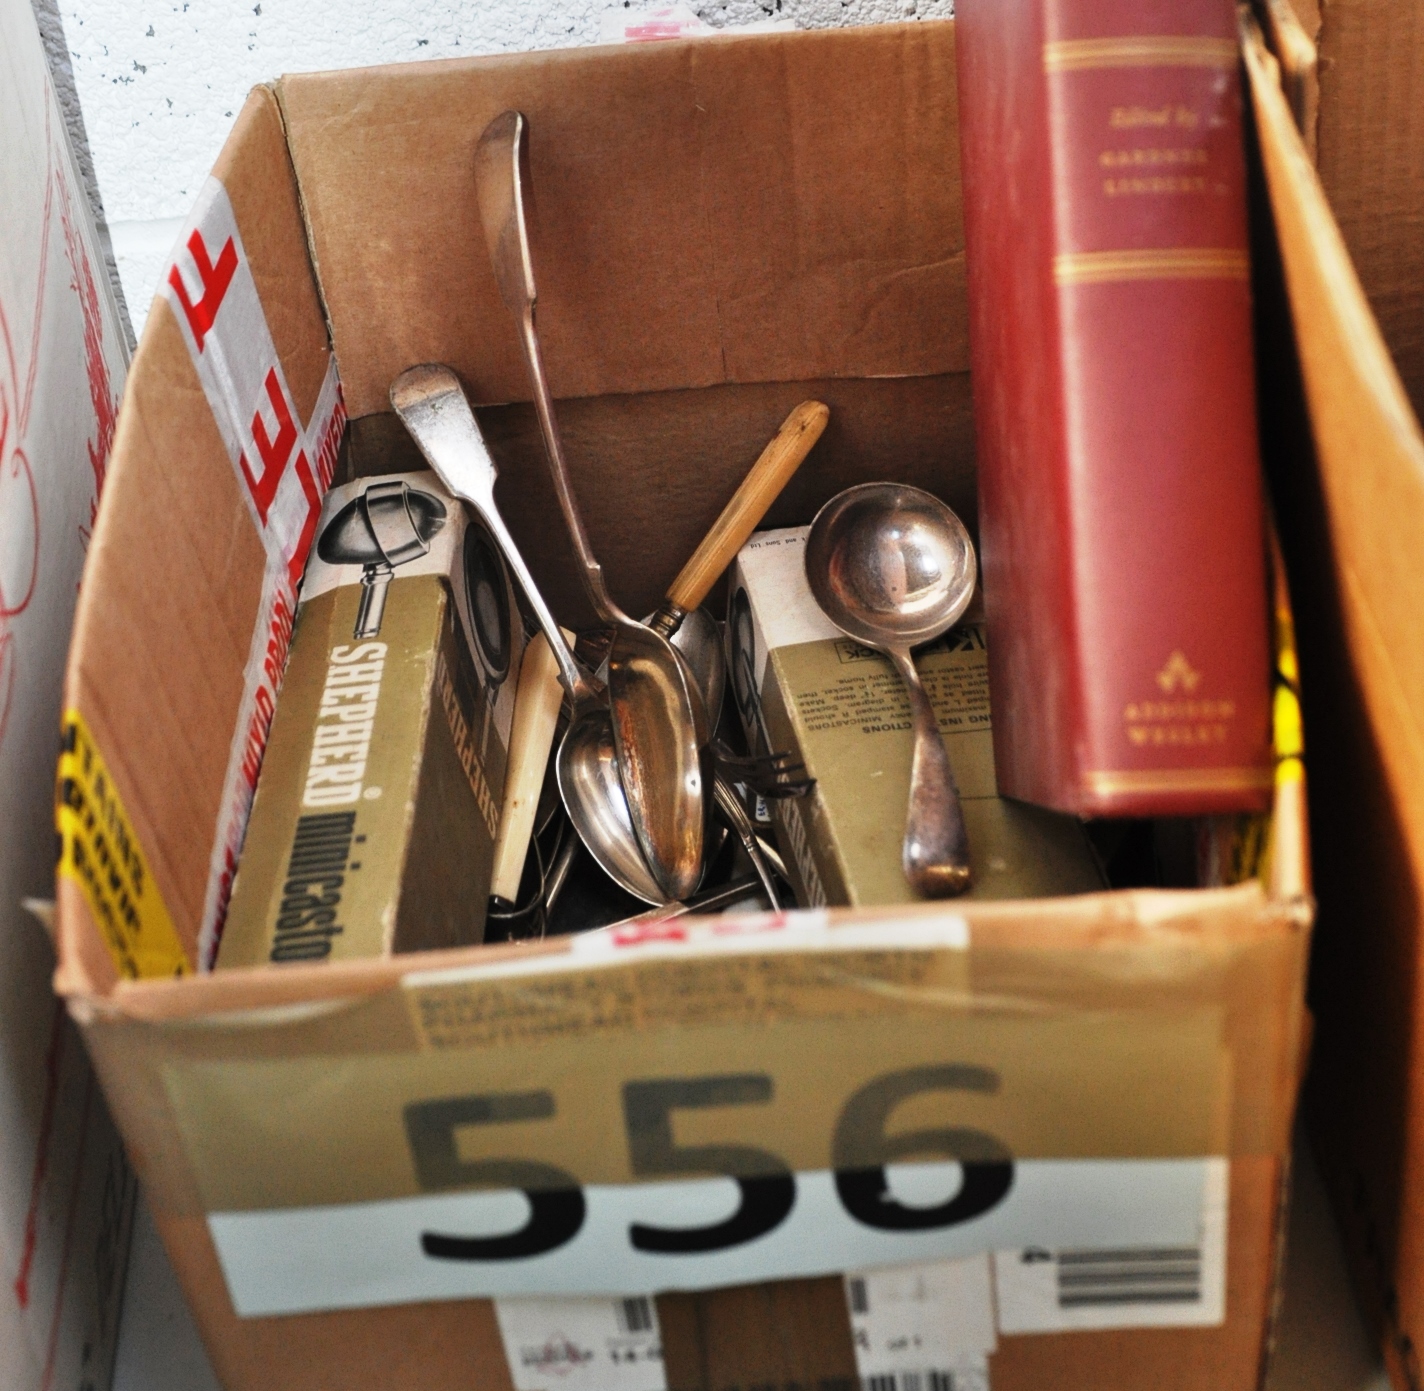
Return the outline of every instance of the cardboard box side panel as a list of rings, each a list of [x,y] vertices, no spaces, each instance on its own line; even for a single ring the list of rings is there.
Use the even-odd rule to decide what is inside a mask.
[[[1391,1310],[1390,1341],[1407,1340],[1424,1320],[1424,1271],[1420,1257],[1424,1130],[1416,1020],[1424,1006],[1419,957],[1424,933],[1424,764],[1424,666],[1416,639],[1424,586],[1417,559],[1424,540],[1424,443],[1263,53],[1247,46],[1261,151],[1270,191],[1283,280],[1262,293],[1293,304],[1294,338],[1278,335],[1262,368],[1282,397],[1296,392],[1309,411],[1312,439],[1286,438],[1268,448],[1299,622],[1315,845],[1329,847],[1317,866],[1320,924],[1310,992],[1318,1023],[1310,1091],[1314,1125],[1342,1221],[1379,1321]]]
[[[150,314],[127,386],[76,620],[67,677],[66,705],[80,711],[108,768],[189,961],[193,961],[219,804],[236,725],[266,556],[171,305],[164,300]],[[245,248],[295,401],[310,414],[329,356],[275,100],[261,88],[243,109],[217,168],[228,177]],[[60,970],[67,988],[82,988],[68,972],[82,958],[67,954]],[[83,930],[62,912],[60,935],[70,941]]]
[[[423,1391],[513,1391],[491,1301],[471,1300],[271,1318],[239,1319],[234,1313],[205,1221],[200,1217],[176,1218],[155,1209],[154,1220],[221,1383],[230,1391],[379,1391],[419,1387]]]
[[[804,399],[821,400],[831,408],[826,431],[766,516],[765,527],[808,523],[822,504],[847,486],[885,472],[891,459],[896,478],[940,495],[974,529],[976,510],[973,430],[968,373],[872,380],[850,378],[735,385],[567,400],[557,403],[562,438],[587,529],[616,600],[633,614],[652,611],[790,409]],[[577,627],[593,621],[565,536],[532,406],[523,403],[480,409],[480,421],[499,470],[497,502],[541,589],[561,621]],[[356,474],[370,474],[423,466],[398,418],[386,412],[352,421],[352,452]],[[724,604],[719,591],[709,602],[718,613]]]
[[[264,565],[264,552],[176,322],[165,301],[154,305],[130,374],[76,617],[66,682],[65,707],[80,711],[97,745],[191,964],[195,953],[214,826],[237,713]],[[61,901],[61,938],[72,936],[65,896]],[[61,979],[72,962],[66,953]]]
[[[249,258],[264,314],[303,424],[310,422],[328,366],[330,351],[322,307],[303,239],[294,239],[294,230],[302,229],[302,216],[278,101],[271,87],[258,86],[250,94],[232,134],[217,158],[212,173],[227,189]]]
[[[1424,412],[1424,4],[1419,0],[1329,0],[1321,5],[1318,164],[1321,178],[1360,278],[1416,411]]]
[[[968,368],[955,122],[953,25],[918,23],[865,30],[748,37],[477,59],[283,79],[280,93],[351,416],[385,410],[390,380],[412,362],[444,360],[460,371],[481,403],[529,399],[512,319],[497,296],[473,193],[472,152],[492,116],[514,106],[529,116],[540,320],[552,389],[565,397],[827,376],[925,375]],[[364,235],[348,234],[359,215]]]

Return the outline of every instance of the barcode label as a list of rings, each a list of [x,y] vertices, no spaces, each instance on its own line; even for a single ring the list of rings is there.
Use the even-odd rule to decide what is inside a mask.
[[[625,1334],[650,1332],[654,1327],[654,1311],[651,1299],[645,1296],[615,1300],[615,1316],[618,1329]]]
[[[493,1302],[515,1391],[667,1391],[655,1302],[648,1295],[609,1299],[503,1298]]]
[[[1009,1334],[1134,1327],[1215,1326],[1224,1320],[1229,1163],[1224,1158],[1205,1161],[1199,1222],[1192,1241],[1167,1241],[1153,1245],[1078,1246],[1053,1249],[1035,1246],[997,1252],[993,1260],[999,1332]],[[1185,1236],[1189,1233],[1163,1232],[1164,1236]]]
[[[921,1371],[910,1371],[882,1373],[861,1380],[862,1391],[970,1391],[963,1377],[957,1379],[953,1369],[928,1369]]]
[[[1202,1252],[1200,1247],[1128,1248],[1113,1250],[1069,1250],[1056,1252],[1057,1302],[1062,1309],[1095,1305],[1114,1305],[1148,1303],[1200,1303],[1202,1296]]]
[[[846,1274],[845,1291],[857,1364],[859,1391],[988,1391],[988,1355],[996,1345],[989,1262],[985,1255],[965,1259]]]

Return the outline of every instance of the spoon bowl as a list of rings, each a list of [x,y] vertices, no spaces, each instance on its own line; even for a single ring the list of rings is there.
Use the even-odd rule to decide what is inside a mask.
[[[959,518],[942,501],[916,488],[890,483],[869,483],[846,490],[824,506],[813,521],[805,552],[805,572],[814,597],[828,618],[848,636],[889,656],[905,683],[910,702],[914,738],[910,794],[902,859],[907,882],[924,897],[941,897],[963,892],[970,884],[968,845],[957,789],[932,706],[921,683],[909,649],[942,635],[962,616],[973,595],[977,568],[972,540]]]

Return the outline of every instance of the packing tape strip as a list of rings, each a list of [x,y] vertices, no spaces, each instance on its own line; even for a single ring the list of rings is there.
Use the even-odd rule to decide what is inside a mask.
[[[64,717],[56,794],[56,822],[61,841],[58,873],[78,885],[121,976],[130,979],[182,976],[192,971],[160,891],[145,860],[137,836],[114,783],[80,712],[70,709]]]
[[[304,429],[279,359],[229,197],[220,180],[207,179],[159,289],[172,308],[268,558],[262,592],[244,672],[243,691],[221,797],[198,941],[199,963],[210,966],[219,941],[289,647],[300,582],[325,493],[332,480],[346,416],[335,360],[332,356],[310,423]]]

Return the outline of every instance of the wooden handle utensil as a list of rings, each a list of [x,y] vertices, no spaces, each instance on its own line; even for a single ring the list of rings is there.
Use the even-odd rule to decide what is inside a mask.
[[[653,626],[665,631],[674,631],[683,614],[699,606],[736,555],[821,435],[829,418],[828,406],[816,401],[805,401],[793,409],[761,454],[716,522],[672,584]]]

